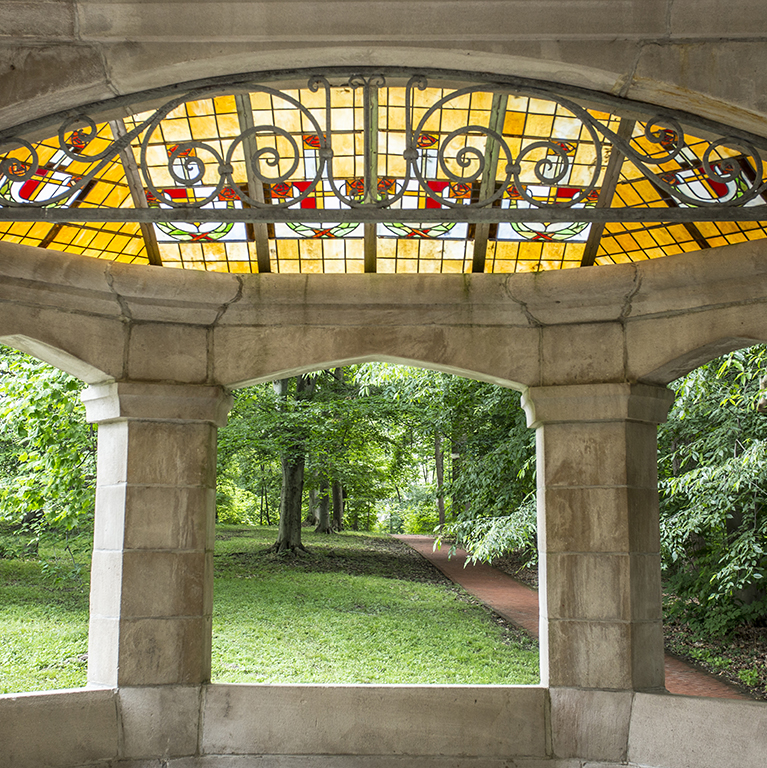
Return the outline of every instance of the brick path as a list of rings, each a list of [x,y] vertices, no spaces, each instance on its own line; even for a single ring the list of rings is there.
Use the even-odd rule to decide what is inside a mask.
[[[434,551],[432,536],[398,535],[396,537],[410,546],[431,562],[452,581],[460,585],[504,618],[523,628],[534,637],[538,638],[538,595],[536,591],[517,581],[503,572],[485,564],[466,565],[466,552],[459,549],[452,557],[448,558],[449,547]],[[667,654],[665,659],[666,687],[671,694],[720,698],[746,699],[750,698],[730,684],[697,669]]]

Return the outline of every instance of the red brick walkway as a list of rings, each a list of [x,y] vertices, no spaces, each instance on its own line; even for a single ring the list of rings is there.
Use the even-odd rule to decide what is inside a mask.
[[[538,636],[538,593],[502,572],[485,564],[466,565],[466,552],[459,549],[452,557],[448,558],[449,546],[435,551],[433,547],[433,538],[429,536],[401,535],[395,536],[413,548],[430,561],[452,581],[460,585],[504,618],[523,628],[534,637]],[[666,687],[670,693],[684,695],[721,698],[744,699],[750,698],[734,687],[667,654],[665,661]]]

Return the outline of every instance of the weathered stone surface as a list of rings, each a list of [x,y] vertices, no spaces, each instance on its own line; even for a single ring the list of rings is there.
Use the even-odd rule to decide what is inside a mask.
[[[286,8],[276,2],[186,2],[183,16],[177,14],[177,4],[166,2],[141,3],[83,0],[79,5],[80,36],[87,41],[157,40],[160,32],[169,40],[198,41],[264,41],[273,38],[286,38],[294,41],[327,40],[349,41],[374,39],[392,41],[423,36],[422,20],[425,15],[430,19],[427,37],[453,37],[458,33],[465,39],[501,37],[511,31],[518,37],[575,37],[574,31],[589,29],[590,39],[634,38],[665,33],[665,0],[647,0],[643,3],[621,3],[610,13],[604,13],[604,3],[587,0],[570,0],[564,7],[555,0],[540,0],[534,3],[517,0],[500,4],[486,0],[438,2],[431,0],[410,3],[351,0],[344,2],[307,2],[296,0]],[[545,35],[540,23],[541,13],[547,16]]]
[[[724,766],[737,766],[741,768],[762,768],[767,750],[767,708],[763,703],[732,700],[723,700],[644,694],[637,694],[633,706],[629,739],[628,758],[630,762],[645,766],[662,766],[666,768],[720,768]]]
[[[133,265],[108,263],[108,274],[111,288],[121,301],[126,315],[133,320],[207,326],[215,322],[228,306],[239,299],[241,282],[235,275],[166,269],[150,266],[137,268]]]
[[[633,696],[632,692],[589,691],[561,688],[555,688],[550,691],[553,744],[553,754],[559,758],[575,757],[590,760],[625,762],[628,744],[628,730]]]
[[[65,768],[118,757],[118,721],[117,694],[113,691],[71,690],[40,694],[14,694],[0,695],[0,740],[3,765],[9,768]]]
[[[673,400],[673,392],[662,387],[624,384],[595,384],[591,385],[572,385],[530,388],[523,396],[522,403],[528,417],[528,426],[533,427],[540,423],[550,424],[565,423],[594,423],[629,420],[656,424],[664,422]]]
[[[216,438],[214,424],[224,418],[231,399],[218,387],[123,383],[93,387],[84,394],[89,418],[100,423],[94,549],[91,584],[91,616],[89,682],[94,685],[197,684],[208,680],[210,674]]]
[[[88,387],[82,394],[89,420],[101,424],[116,422],[150,422],[154,421],[183,424],[209,424],[224,425],[232,399],[218,387],[192,386],[137,382],[119,382]]]
[[[541,331],[541,345],[540,352],[542,372],[541,383],[545,386],[568,384],[573,385],[589,382],[622,382],[624,378],[624,351],[623,328],[619,323],[594,323],[579,325],[563,325],[544,327]],[[594,378],[597,371],[599,379]]]
[[[119,690],[120,709],[123,738],[122,757],[129,759],[148,757],[165,759],[185,755],[193,755],[197,752],[198,722],[201,697],[199,686],[162,686],[158,687],[124,687]]]
[[[767,304],[755,303],[736,307],[731,306],[651,319],[638,319],[626,327],[627,375],[631,380],[641,380],[653,383],[665,384],[684,375],[695,368],[730,351],[763,342],[767,339]]]
[[[532,687],[410,686],[307,686],[215,685],[206,687],[202,744],[204,754],[287,754],[430,755],[492,757],[512,755],[545,756],[544,710],[545,690]],[[288,722],[301,722],[301,728],[285,728]],[[314,716],[320,707],[324,717]]]
[[[557,486],[544,489],[547,517],[546,522],[550,551],[613,552],[631,549],[636,552],[657,552],[659,546],[658,501],[655,488],[603,487],[567,487]],[[617,516],[616,510],[626,510]]]
[[[765,74],[758,64],[759,51],[763,49],[764,41],[722,39],[726,33],[718,32],[708,40],[695,39],[650,43],[642,47],[639,53],[635,74],[627,91],[628,97],[641,101],[648,101],[672,108],[681,109],[761,135],[764,135],[764,112],[767,105],[764,94]],[[750,13],[710,12],[705,23],[710,34],[717,26],[716,22],[733,22],[747,28],[752,10],[763,14],[762,7],[749,3]],[[713,0],[709,0],[697,7],[719,5]],[[689,9],[695,0],[683,4]]]
[[[179,758],[162,761],[128,761],[115,764],[115,768],[252,768],[255,759],[259,768],[583,768],[580,760],[540,758],[500,758],[464,756],[460,757],[421,755],[396,756],[388,755],[280,755],[260,754],[256,756],[228,756],[222,755]],[[588,768],[626,768],[612,763],[590,763]]]
[[[431,327],[427,310],[422,316],[426,326],[406,325],[333,328],[297,325],[271,329],[241,327],[216,329],[214,333],[214,378],[228,386],[240,386],[339,365],[374,360],[425,367],[468,376],[507,386],[518,386],[538,381],[538,361],[530,353],[538,344],[538,330],[532,328],[492,329],[457,327]]]
[[[134,381],[150,380],[170,381],[196,384],[205,382],[207,378],[207,329],[198,327],[165,323],[136,324],[131,331],[129,346],[128,375]]]
[[[115,92],[110,85],[99,46],[67,42],[58,37],[45,42],[29,39],[37,36],[35,28],[30,28],[29,38],[17,38],[11,41],[0,41],[0,126],[9,128],[29,120],[53,114],[61,110],[113,97]],[[19,3],[12,1],[3,3],[5,17],[14,16]],[[51,9],[53,19],[57,14],[55,9],[60,3],[42,3]],[[37,138],[46,138],[51,132],[47,130]]]

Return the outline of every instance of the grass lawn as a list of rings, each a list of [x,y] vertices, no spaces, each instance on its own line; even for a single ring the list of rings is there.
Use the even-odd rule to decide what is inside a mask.
[[[395,539],[348,533],[330,536],[306,533],[303,538],[311,554],[287,563],[262,551],[276,539],[276,530],[238,527],[218,529],[213,631],[213,681],[218,682],[280,682],[533,684],[539,681],[537,647],[523,634],[505,625],[446,579],[414,551]]]
[[[263,551],[276,539],[276,529],[223,526],[217,529],[213,634],[213,682],[292,682],[533,684],[539,682],[537,646],[527,636],[502,622],[439,574],[415,552],[394,539],[349,533],[327,536],[303,533],[310,555],[287,562]],[[0,657],[0,693],[84,686],[86,677],[88,601],[88,548],[84,542],[74,553],[82,573],[75,577],[68,555],[44,542],[40,550],[43,562],[16,556],[1,545],[9,539],[0,532]]]
[[[68,554],[62,551],[61,543],[41,542],[40,553],[45,561],[12,556],[21,553],[17,542],[4,531],[0,531],[0,614],[0,693],[79,687],[85,685],[87,664],[88,604],[87,569],[89,565],[89,543],[73,549],[77,564],[83,573],[79,576]]]

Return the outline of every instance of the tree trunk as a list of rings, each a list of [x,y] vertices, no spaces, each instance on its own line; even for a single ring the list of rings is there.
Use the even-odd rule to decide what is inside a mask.
[[[305,460],[305,437],[299,431],[290,436],[281,460],[282,468],[282,482],[278,541],[273,545],[272,550],[278,554],[296,554],[306,550],[301,541],[302,527],[302,504]],[[306,376],[299,376],[296,380],[296,399],[311,399],[315,382]],[[285,407],[287,403],[290,379],[284,379],[273,382],[274,391],[283,401]]]
[[[462,453],[468,441],[468,437],[465,432],[459,437],[454,430],[452,435],[451,444],[451,478],[454,486],[460,478],[462,467]],[[461,500],[454,491],[452,497],[453,516],[457,515],[462,503]],[[468,503],[463,503],[464,511],[468,511]]]
[[[278,539],[273,548],[277,554],[296,554],[300,551],[306,551],[301,540],[301,531],[302,525],[301,514],[305,458],[303,454],[296,456],[285,456],[282,460],[282,485],[280,511],[280,518]]]
[[[445,523],[444,483],[444,462],[443,441],[439,430],[435,430],[435,462],[436,472],[437,494],[436,499],[438,514],[438,518],[440,533]]]
[[[305,519],[305,522],[310,525],[317,525],[319,522],[319,518],[317,513],[318,503],[318,491],[316,488],[312,488],[309,492],[308,497],[308,508],[307,515]]]
[[[326,483],[323,483],[319,493],[318,518],[318,523],[315,532],[329,534],[333,532],[330,521],[328,488]]]
[[[333,512],[333,526],[336,531],[339,531],[343,530],[344,501],[343,493],[343,489],[339,481],[333,481],[332,486]]]

